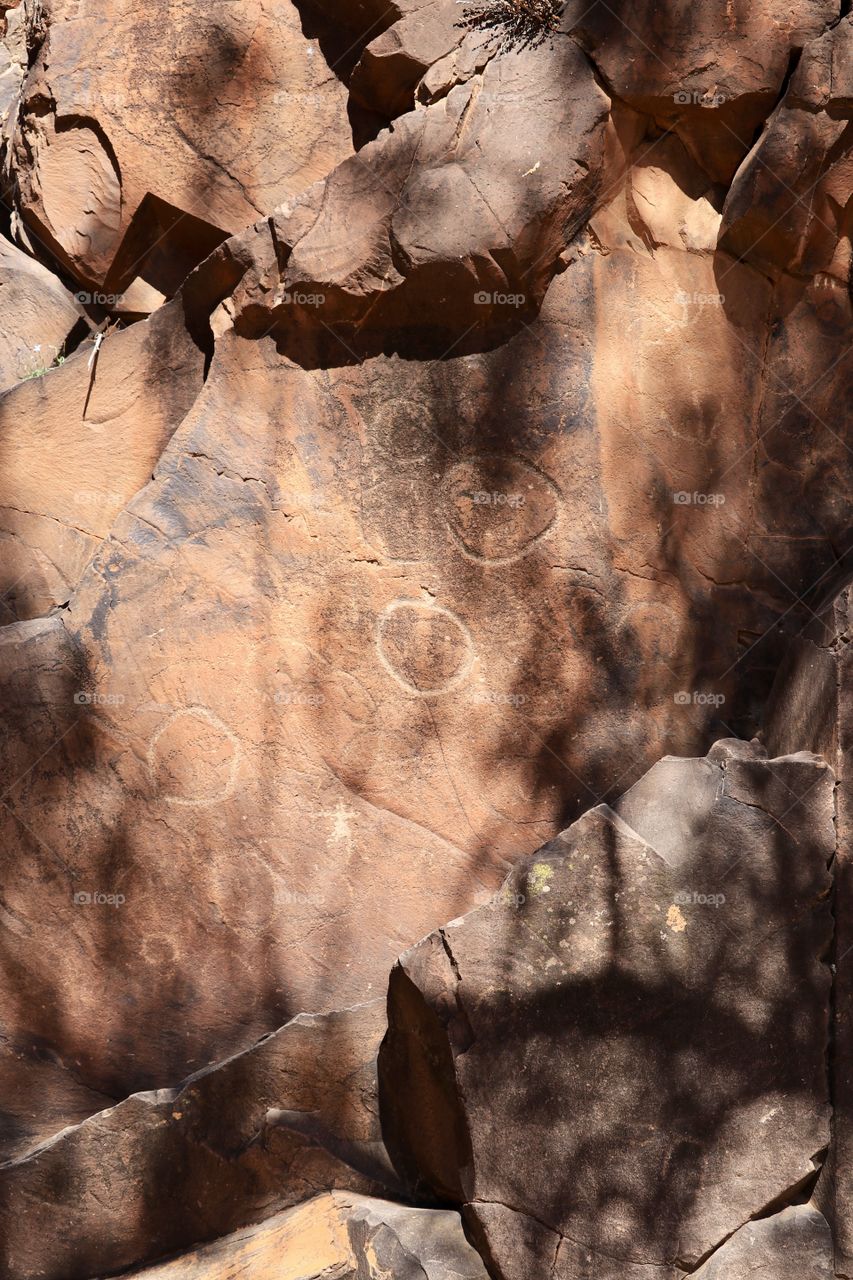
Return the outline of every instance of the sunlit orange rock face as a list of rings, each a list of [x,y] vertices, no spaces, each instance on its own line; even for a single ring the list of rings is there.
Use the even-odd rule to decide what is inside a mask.
[[[329,1192],[376,1199],[379,1209],[311,1201],[342,1274],[408,1277],[386,1226],[371,1252],[364,1217],[408,1198],[411,1213],[464,1204],[468,1230],[496,1280],[585,1277],[583,1249],[671,1279],[746,1258],[745,1223],[766,1209],[789,1216],[755,1237],[771,1271],[785,1250],[821,1270],[829,1228],[806,1203],[828,1139],[826,1013],[830,917],[802,945],[809,982],[783,1006],[793,1027],[767,1061],[796,1057],[809,1065],[805,1104],[744,1194],[727,1192],[734,1161],[753,1167],[764,1078],[748,1062],[718,1087],[737,1142],[728,1165],[716,1145],[701,1148],[709,1165],[634,1254],[587,1216],[410,1176],[399,1107],[430,1144],[443,1132],[440,1110],[419,1115],[416,1093],[436,1061],[375,1093],[376,1058],[399,956],[455,918],[492,919],[507,874],[591,810],[633,830],[607,892],[636,873],[638,844],[658,845],[619,799],[642,779],[658,818],[672,806],[675,774],[654,772],[662,757],[702,757],[716,741],[760,732],[766,701],[790,643],[850,575],[851,20],[829,4],[698,6],[688,20],[673,4],[619,16],[605,5],[565,6],[558,32],[537,47],[502,43],[493,28],[460,27],[458,5],[0,3],[2,154],[9,210],[0,247],[0,1215],[42,1224],[10,1236],[3,1264],[11,1278],[87,1280],[195,1247]],[[813,895],[777,905],[780,937],[830,892],[831,795],[814,811]],[[647,1183],[667,1185],[662,1148],[602,1192],[636,1237]],[[742,917],[714,916],[725,986],[746,983],[749,963],[725,942],[725,924],[746,933],[757,873],[738,888]],[[783,711],[772,755],[814,752],[843,777],[831,740]],[[191,1255],[186,1275],[235,1275],[246,1242],[229,1237],[226,1253]],[[843,1176],[825,1216],[836,1234],[838,1275],[852,1249]],[[767,801],[761,778],[791,782],[791,765],[757,764],[739,816]],[[720,853],[696,820],[674,823],[693,864]],[[497,932],[495,966],[517,948],[525,982],[548,982],[517,939]],[[772,806],[793,866],[809,825]],[[586,1140],[568,1082],[570,1181]],[[395,1034],[410,1035],[415,999],[396,977]],[[87,1248],[71,1253],[57,1223],[79,1199],[88,1207],[73,1221]],[[688,978],[666,966],[644,990],[647,1003]],[[660,875],[638,889],[651,941]],[[512,1245],[497,1202],[530,1224]],[[120,1192],[134,1228],[96,1207]],[[510,1037],[502,1079],[526,1069]],[[156,1192],[165,1156],[182,1171]],[[533,1141],[525,1118],[513,1138],[519,1153]],[[427,1280],[448,1280],[449,1251]]]

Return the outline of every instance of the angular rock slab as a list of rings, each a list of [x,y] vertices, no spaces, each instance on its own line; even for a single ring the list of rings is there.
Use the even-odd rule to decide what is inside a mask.
[[[770,1217],[746,1224],[709,1259],[695,1274],[696,1280],[832,1280],[832,1238],[828,1223],[821,1213],[813,1205],[796,1205]]]
[[[187,331],[180,301],[174,302],[148,321],[106,336],[97,354],[89,343],[59,367],[51,369],[52,349],[30,353],[31,360],[44,359],[45,371],[0,395],[0,547],[3,553],[0,574],[0,624],[37,617],[66,602],[119,511],[149,479],[160,454],[203,385],[204,356]]]
[[[819,272],[846,283],[850,280],[853,179],[853,26],[853,16],[848,15],[806,47],[784,97],[767,124],[763,134],[738,173],[726,196],[720,243],[728,252],[757,264],[763,270],[809,276]]]
[[[269,222],[219,252],[253,260],[229,307],[244,334],[274,333],[291,350],[293,336],[305,329],[327,338],[329,326],[340,326],[341,340],[335,339],[321,363],[340,363],[371,336],[375,350],[387,350],[389,342],[419,341],[426,332],[445,345],[433,353],[440,357],[472,331],[508,321],[539,303],[557,267],[559,256],[581,228],[618,162],[611,149],[610,100],[597,84],[586,56],[569,39],[554,46],[491,60],[476,78],[451,90],[445,99],[403,116],[394,127],[338,166],[326,180],[280,208]]]
[[[325,62],[319,42],[303,35],[299,11],[290,0],[235,2],[212,0],[199,10],[176,5],[154,11],[125,0],[104,9],[85,0],[54,0],[50,7],[47,38],[23,88],[22,110],[13,141],[12,168],[18,187],[18,207],[28,234],[82,282],[119,292],[137,276],[171,295],[189,270],[223,240],[323,176],[352,151],[344,86]]]
[[[445,1210],[436,1211],[410,1208],[363,1196],[335,1192],[316,1198],[257,1227],[251,1227],[196,1252],[149,1269],[127,1273],[143,1280],[488,1280],[481,1259],[466,1240],[458,1214]]]
[[[0,392],[50,366],[63,353],[66,340],[82,316],[72,295],[48,269],[0,236],[0,313],[4,317],[0,336]]]
[[[594,809],[514,871],[493,903],[447,925],[404,954],[391,974],[388,1034],[379,1058],[383,1127],[392,1156],[411,1187],[460,1202],[483,1255],[500,1280],[535,1274],[562,1249],[567,1260],[556,1276],[581,1275],[579,1256],[590,1255],[596,1277],[672,1276],[696,1263],[749,1218],[812,1175],[828,1136],[826,1052],[830,976],[825,957],[831,934],[829,863],[834,851],[833,774],[819,758],[806,754],[767,760],[758,748],[735,740],[716,744],[706,759],[665,758],[614,806]]]
[[[818,751],[833,763],[837,776],[838,837],[834,904],[836,934],[833,958],[835,964],[832,1143],[814,1195],[832,1226],[835,1249],[835,1273],[844,1277],[853,1276],[853,855],[853,628],[853,604],[848,586],[826,604],[790,646],[769,699],[762,738],[773,753],[797,748]]]
[[[693,155],[715,181],[727,185],[752,145],[756,130],[771,111],[782,87],[794,53],[816,37],[839,15],[837,0],[794,0],[782,9],[770,0],[760,0],[739,8],[735,3],[719,4],[703,0],[685,7],[677,0],[641,0],[624,12],[604,0],[572,0],[565,8],[562,25],[586,48],[616,97],[675,129]]]
[[[376,1092],[376,1055],[385,1027],[384,1001],[322,1017],[301,1015],[239,1056],[205,1070],[178,1087],[135,1096],[61,1132],[26,1154],[0,1165],[0,1265],[6,1280],[82,1280],[175,1252],[268,1217],[325,1189],[340,1188],[379,1194],[400,1190],[381,1140]]]

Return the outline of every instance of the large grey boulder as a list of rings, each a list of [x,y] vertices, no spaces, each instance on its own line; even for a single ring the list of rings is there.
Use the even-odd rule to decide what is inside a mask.
[[[379,1058],[385,1129],[392,1155],[414,1191],[458,1202],[494,1274],[504,1280],[533,1276],[618,1278],[669,1277],[694,1267],[743,1223],[812,1178],[828,1136],[826,1053],[830,975],[825,959],[831,933],[829,863],[834,852],[833,775],[820,758],[805,753],[768,761],[757,746],[734,741],[715,744],[706,759],[663,759],[612,808],[598,806],[516,869],[494,901],[434,933],[402,956],[391,976],[388,1035]]]

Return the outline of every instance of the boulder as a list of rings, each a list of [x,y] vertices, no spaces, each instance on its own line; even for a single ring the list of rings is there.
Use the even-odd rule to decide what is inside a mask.
[[[375,1059],[385,1026],[384,1001],[322,1017],[302,1015],[240,1055],[206,1069],[175,1088],[137,1094],[53,1135],[49,1140],[0,1165],[0,1261],[7,1280],[78,1280],[123,1269],[228,1233],[333,1187],[368,1192],[399,1190],[379,1133]]]
[[[72,295],[48,269],[0,236],[0,305],[4,319],[0,340],[0,392],[23,380],[37,377],[50,368],[65,354],[65,345],[72,331],[82,320],[81,312]]]
[[[851,271],[850,237],[853,226],[850,199],[853,175],[853,16],[848,15],[806,47],[785,94],[727,193],[719,242],[729,253],[755,263],[766,272],[811,276],[821,273],[846,285]]]
[[[345,88],[325,60],[320,41],[304,36],[298,8],[289,0],[240,4],[216,0],[199,7],[152,11],[126,0],[104,9],[83,0],[51,0],[47,36],[24,84],[21,111],[11,149],[11,170],[17,186],[17,208],[28,238],[87,288],[103,288],[116,296],[138,278],[170,297],[190,269],[224,240],[318,179],[352,151]]]
[[[534,312],[558,266],[559,257],[591,214],[604,183],[617,165],[608,119],[610,101],[597,85],[587,61],[573,41],[553,47],[492,59],[478,78],[451,90],[443,100],[400,117],[394,128],[333,170],[325,181],[278,209],[268,223],[221,253],[241,256],[249,264],[228,306],[239,332],[253,336],[273,332],[291,352],[302,334],[324,343],[322,363],[335,363],[409,342],[422,354],[439,355],[458,348],[470,333],[481,344],[484,329],[506,332],[507,324]],[[566,87],[554,94],[554,82]]]
[[[705,759],[664,758],[612,807],[599,806],[514,870],[494,901],[434,933],[402,956],[391,974],[388,1033],[379,1058],[385,1142],[411,1190],[464,1205],[464,1216],[493,1275],[503,1280],[548,1273],[561,1280],[583,1275],[673,1278],[696,1265],[747,1221],[813,1180],[829,1131],[827,1048],[830,973],[826,959],[832,931],[829,864],[834,854],[833,772],[809,752],[770,760],[753,744],[720,741]]]
[[[457,1213],[409,1208],[364,1196],[332,1192],[282,1214],[259,1227],[251,1227],[196,1252],[128,1276],[148,1280],[328,1280],[453,1280],[488,1280],[482,1262],[466,1240]]]
[[[770,114],[784,88],[786,77],[802,47],[817,37],[839,16],[836,0],[795,0],[782,10],[766,0],[744,6],[703,1],[686,7],[677,0],[642,0],[625,16],[604,0],[571,0],[564,12],[563,25],[589,53],[605,83],[616,97],[678,133],[696,160],[715,182],[728,185],[753,144],[755,133]]]

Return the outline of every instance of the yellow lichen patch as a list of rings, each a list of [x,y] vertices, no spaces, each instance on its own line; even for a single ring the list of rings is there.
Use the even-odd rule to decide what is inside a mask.
[[[532,896],[539,896],[551,890],[548,882],[553,878],[553,868],[546,863],[535,863],[529,872],[527,878],[527,885],[528,893]]]
[[[687,922],[680,909],[677,905],[671,905],[667,913],[666,923],[671,930],[678,933],[683,932],[686,928]]]

